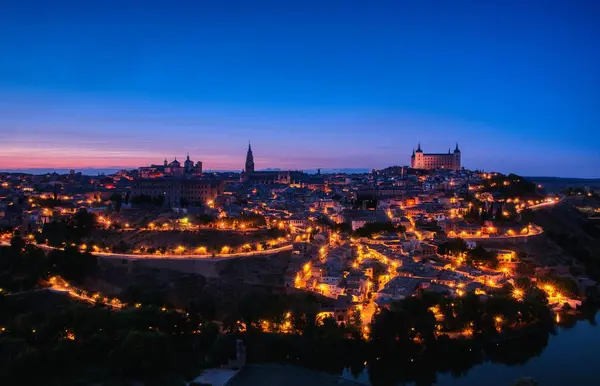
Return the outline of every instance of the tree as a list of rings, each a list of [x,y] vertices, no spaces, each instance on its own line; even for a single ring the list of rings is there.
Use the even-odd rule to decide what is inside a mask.
[[[169,340],[166,335],[160,332],[138,331],[135,330],[128,333],[124,340],[110,353],[108,358],[111,365],[112,370],[123,376],[142,376],[145,378],[151,378],[157,375],[164,374],[171,370],[174,364],[173,361],[174,356],[172,350]]]
[[[534,218],[534,212],[530,209],[526,208],[528,209],[526,209],[520,213],[520,221],[526,224],[533,222]]]
[[[91,232],[97,227],[97,223],[96,214],[90,213],[85,209],[81,209],[73,216],[71,220],[68,224],[69,230],[73,235],[76,241],[79,242],[83,238],[91,234]]]
[[[348,326],[356,336],[360,336],[360,335],[362,331],[362,317],[360,312],[361,311],[356,308],[354,308],[351,313],[349,318],[348,325]]]
[[[11,238],[10,243],[11,248],[14,253],[19,253],[24,249],[25,245],[25,241],[19,236],[15,236]]]
[[[494,215],[494,221],[497,222],[502,222],[504,219],[503,211],[501,206],[498,206]]]
[[[391,232],[395,232],[400,233],[405,231],[405,229],[402,225],[394,224],[390,222],[376,222],[372,223],[368,223],[354,232],[354,235],[358,237],[369,237],[373,235],[378,233]]]
[[[197,214],[195,218],[196,221],[201,224],[209,224],[215,221],[215,217],[208,214]]]
[[[498,260],[496,254],[488,251],[480,245],[472,249],[467,252],[467,263],[471,265],[483,265],[491,268],[495,268],[498,264]]]
[[[467,251],[468,248],[466,243],[463,239],[459,238],[454,238],[456,239],[451,239],[439,245],[437,250],[438,254],[443,255],[453,255],[455,256]]]
[[[205,296],[200,297],[192,300],[189,305],[189,310],[193,313],[199,314],[203,318],[207,320],[211,321],[216,319],[217,305],[213,299]]]
[[[60,275],[69,281],[82,282],[86,276],[90,275],[97,267],[97,261],[96,257],[86,252],[82,253],[75,247],[68,246],[63,250],[52,250],[48,256],[51,273]]]
[[[120,240],[118,244],[117,244],[113,247],[113,251],[117,253],[125,253],[129,252],[131,248],[129,244],[128,244],[122,240]]]
[[[578,295],[579,291],[579,287],[577,282],[573,279],[569,277],[560,276],[556,276],[551,278],[550,280],[554,285],[556,289],[565,295],[569,297],[574,297]]]
[[[112,203],[116,212],[120,212],[122,206],[123,198],[121,194],[119,193],[115,193],[111,195],[110,200]]]

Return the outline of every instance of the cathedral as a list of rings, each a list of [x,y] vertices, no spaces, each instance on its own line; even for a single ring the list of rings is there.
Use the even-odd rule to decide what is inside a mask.
[[[434,169],[438,169],[461,170],[461,153],[457,144],[453,153],[449,149],[447,154],[443,153],[430,153],[426,154],[423,152],[419,143],[416,152],[414,149],[411,158],[411,168],[431,170]]]
[[[254,160],[252,151],[250,143],[249,144],[247,152],[245,165],[244,172],[247,173],[251,173],[255,171],[254,164]]]
[[[247,150],[245,165],[244,169],[240,177],[241,182],[256,184],[289,184],[291,180],[291,175],[289,171],[255,171],[254,158],[250,143]]]
[[[163,166],[163,171],[165,176],[174,176],[195,175],[202,174],[202,162],[198,161],[195,165],[190,159],[189,155],[188,153],[187,158],[184,162],[183,167],[181,164],[176,158],[169,164],[165,158]]]
[[[169,176],[179,177],[192,176],[200,176],[203,172],[203,165],[201,161],[194,163],[190,158],[189,153],[183,165],[175,158],[170,164],[165,158],[163,165],[152,165],[149,167],[139,167],[140,177],[145,178],[153,178]]]

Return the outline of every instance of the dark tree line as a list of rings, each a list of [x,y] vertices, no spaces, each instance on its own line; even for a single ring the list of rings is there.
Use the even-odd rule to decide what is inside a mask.
[[[64,244],[78,244],[86,237],[90,235],[97,226],[97,217],[93,214],[84,209],[79,211],[69,219],[61,219],[52,221],[44,225],[41,233],[35,235],[37,242],[42,243],[46,242],[50,245],[55,246],[61,246]]]
[[[76,247],[67,246],[62,250],[52,250],[47,254],[42,250],[32,245],[28,245],[19,237],[14,237],[11,241],[11,247],[0,247],[0,287],[6,292],[18,292],[31,290],[46,281],[50,276],[59,275],[70,281],[81,282],[88,276],[94,272],[97,266],[97,260],[92,254],[80,252]]]

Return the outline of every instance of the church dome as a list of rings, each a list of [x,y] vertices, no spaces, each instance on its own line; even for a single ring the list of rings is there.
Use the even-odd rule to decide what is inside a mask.
[[[181,165],[179,161],[178,162],[176,158],[173,162],[171,162],[170,166],[173,167],[180,167]]]

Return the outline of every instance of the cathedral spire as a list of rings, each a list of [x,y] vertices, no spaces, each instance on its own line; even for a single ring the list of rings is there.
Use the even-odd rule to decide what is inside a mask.
[[[254,172],[254,164],[253,155],[250,142],[249,140],[249,145],[248,147],[245,165],[245,172],[248,173]]]
[[[460,152],[458,144],[458,142],[456,142],[456,147],[454,151],[456,153]]]

